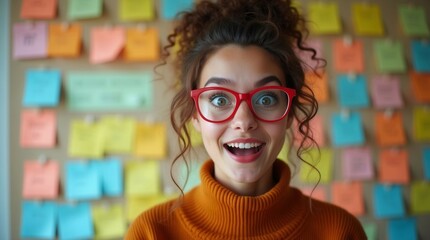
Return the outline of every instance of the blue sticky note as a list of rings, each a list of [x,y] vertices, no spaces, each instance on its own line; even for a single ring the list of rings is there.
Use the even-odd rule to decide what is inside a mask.
[[[416,72],[430,72],[430,42],[416,41],[412,41],[411,45],[411,49],[412,61],[413,67]]]
[[[350,76],[346,75],[337,75],[337,93],[340,105],[346,108],[357,108],[368,107],[370,103],[369,98],[368,89],[366,79],[363,75]]]
[[[176,15],[181,12],[185,11],[193,7],[193,0],[163,0],[162,5],[162,15],[164,19],[171,20],[178,16]]]
[[[388,222],[387,231],[388,240],[406,240],[404,239],[413,240],[417,240],[417,226],[416,219],[414,218],[403,218],[401,219],[397,219],[391,220]]]
[[[59,70],[28,70],[26,73],[26,80],[23,97],[23,105],[27,107],[53,107],[59,104],[61,84],[61,74]]]
[[[123,173],[120,159],[110,158],[108,159],[97,160],[91,162],[97,170],[101,181],[102,193],[107,196],[118,196],[122,195],[123,191]]]
[[[55,237],[56,224],[57,210],[57,204],[54,202],[36,202],[24,201],[22,204],[21,231],[21,238],[31,238],[54,239]]]
[[[423,160],[424,176],[426,180],[430,180],[430,147],[427,147],[423,149]]]
[[[379,184],[375,184],[373,187],[373,200],[375,217],[380,218],[401,217],[405,215],[405,210],[403,198],[402,193],[402,187],[398,185],[390,185],[390,186]]]
[[[349,146],[360,145],[364,144],[365,140],[363,127],[362,122],[361,114],[357,112],[352,112],[345,116],[341,113],[336,113],[332,115],[331,122],[331,128],[333,145],[337,147],[342,147]]]
[[[59,205],[58,210],[59,234],[59,239],[92,239],[94,236],[92,217],[91,212],[91,208],[89,203],[78,203],[80,204]]]
[[[100,177],[96,168],[92,165],[88,163],[82,162],[74,162],[68,161],[65,166],[65,175],[66,179],[65,184],[65,195],[66,199],[71,200],[82,200],[97,199],[101,198],[101,188]]]

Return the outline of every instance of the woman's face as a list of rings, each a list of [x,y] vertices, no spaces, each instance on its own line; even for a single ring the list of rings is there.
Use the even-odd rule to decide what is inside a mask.
[[[287,126],[287,118],[274,122],[264,122],[257,119],[251,111],[245,101],[242,101],[232,120],[220,123],[213,123],[206,121],[196,114],[193,123],[196,129],[201,132],[204,145],[215,166],[215,178],[223,184],[239,194],[248,195],[256,195],[261,194],[268,190],[273,180],[272,175],[272,166],[284,143]],[[270,53],[263,49],[256,46],[248,46],[244,47],[231,44],[220,48],[210,55],[203,67],[199,81],[199,88],[208,87],[222,87],[231,89],[239,93],[247,93],[258,87],[267,86],[278,86],[285,85],[286,80],[280,65]],[[237,147],[242,143],[251,149],[241,149]]]

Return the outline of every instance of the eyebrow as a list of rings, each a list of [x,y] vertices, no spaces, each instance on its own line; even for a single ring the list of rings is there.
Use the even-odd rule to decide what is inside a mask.
[[[204,87],[205,87],[210,84],[224,85],[232,83],[233,81],[229,79],[218,77],[212,77],[205,83]],[[265,85],[270,82],[275,82],[282,86],[282,84],[278,77],[272,75],[264,78],[258,81],[257,82],[255,85],[256,87],[260,87]]]

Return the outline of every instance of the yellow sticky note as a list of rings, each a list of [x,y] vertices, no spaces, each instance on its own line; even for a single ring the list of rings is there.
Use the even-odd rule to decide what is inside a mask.
[[[52,23],[49,25],[48,48],[48,55],[54,57],[78,57],[81,51],[81,42],[82,30],[80,25],[76,24],[67,25],[65,24]]]
[[[69,155],[74,157],[78,157],[99,158],[103,156],[103,137],[100,128],[98,124],[82,120],[73,120],[70,126],[69,145]]]
[[[126,37],[125,49],[124,54],[124,59],[131,61],[155,61],[159,60],[160,56],[160,47],[159,34],[156,28],[131,28],[127,30]]]
[[[196,130],[191,122],[188,122],[187,126],[189,133],[191,141],[192,146],[194,147],[201,146],[203,143],[202,136],[201,138],[201,133]]]
[[[413,213],[418,213],[416,214],[425,213],[430,213],[430,182],[421,181],[419,182],[414,182],[412,183],[411,192],[411,209]]]
[[[311,33],[318,34],[335,34],[341,32],[341,24],[338,6],[336,3],[326,3],[320,1],[314,2],[309,3],[308,8],[308,17],[309,25]]]
[[[121,20],[124,21],[150,20],[154,20],[154,5],[153,0],[120,0],[119,5],[120,3],[120,9],[119,15]]]
[[[365,3],[354,3],[352,6],[352,11],[354,28],[357,35],[374,36],[382,36],[384,33],[383,25],[379,6],[377,4]]]
[[[284,144],[282,148],[278,155],[278,159],[285,161],[283,162],[288,162],[288,158],[291,146],[290,145],[287,141],[287,137]]]
[[[424,107],[415,107],[413,111],[413,135],[415,140],[418,141],[430,141],[430,109],[428,109]]]
[[[160,175],[160,170],[159,161],[153,160],[146,160],[144,161],[130,161],[126,163],[125,170],[125,192],[127,196],[132,196],[136,197],[149,196],[159,194],[161,190]]]
[[[300,173],[300,181],[308,183],[316,183],[319,178],[318,172],[313,168],[309,164],[312,165],[318,169],[321,175],[321,183],[327,183],[331,181],[332,175],[332,162],[333,154],[331,149],[325,148],[320,148],[320,152],[318,152],[318,149],[312,149],[307,152],[302,154],[303,159],[310,164],[301,162]]]
[[[92,209],[93,223],[94,221],[95,239],[109,239],[120,238],[124,235],[126,228],[126,224],[124,212],[123,208],[119,203],[111,206],[93,205]]]
[[[102,133],[104,137],[104,150],[109,153],[131,153],[133,149],[134,145],[135,138],[136,128],[137,123],[135,119],[131,118],[127,118],[119,116],[108,116],[102,118],[99,123],[101,126]]]
[[[136,139],[136,143],[135,152],[136,156],[140,156],[144,157],[160,159],[166,156],[167,148],[167,132],[165,124],[161,123],[138,123],[137,126]]]
[[[130,223],[144,211],[149,209],[155,206],[156,205],[163,203],[176,197],[178,196],[174,195],[168,195],[158,194],[156,195],[144,197],[128,197],[127,200],[127,219]]]

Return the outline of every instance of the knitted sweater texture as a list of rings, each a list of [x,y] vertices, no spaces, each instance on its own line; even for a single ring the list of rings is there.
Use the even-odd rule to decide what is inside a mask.
[[[126,235],[125,240],[144,239],[247,239],[320,239],[325,240],[348,239],[367,239],[360,222],[353,216],[344,210],[331,204],[315,200],[310,203],[309,198],[301,193],[298,189],[289,186],[291,175],[289,167],[283,161],[277,160],[274,165],[274,176],[277,183],[272,189],[260,196],[240,196],[226,188],[214,179],[214,166],[212,161],[206,162],[200,170],[201,184],[184,195],[182,199],[175,199],[157,206],[142,213],[130,226]]]

